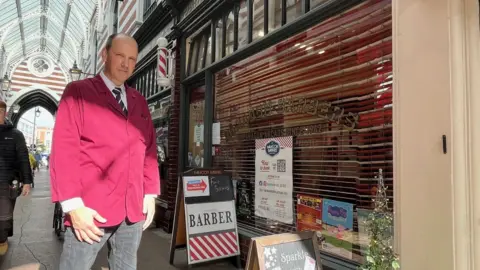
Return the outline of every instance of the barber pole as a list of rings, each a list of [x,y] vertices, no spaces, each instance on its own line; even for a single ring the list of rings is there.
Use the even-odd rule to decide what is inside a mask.
[[[162,87],[169,87],[173,78],[172,73],[172,59],[171,53],[169,49],[167,49],[168,41],[165,37],[161,37],[157,39],[158,50],[157,73],[157,84]]]

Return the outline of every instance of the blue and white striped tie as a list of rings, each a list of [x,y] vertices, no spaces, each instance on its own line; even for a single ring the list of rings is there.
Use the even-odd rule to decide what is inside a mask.
[[[116,101],[118,102],[124,114],[127,115],[128,112],[126,107],[124,103],[121,98],[121,88],[114,88],[112,92],[114,93]]]

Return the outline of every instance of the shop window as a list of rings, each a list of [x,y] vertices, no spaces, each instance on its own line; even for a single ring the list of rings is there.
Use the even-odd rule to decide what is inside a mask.
[[[269,1],[268,10],[268,31],[270,32],[281,27],[282,25],[282,0],[271,0]]]
[[[210,65],[212,62],[212,39],[210,34],[209,33],[207,40],[206,56],[205,67]]]
[[[242,0],[239,5],[238,26],[238,48],[240,48],[248,44],[248,15],[247,2],[246,0]]]
[[[215,46],[215,59],[216,61],[220,60],[223,56],[223,32],[223,19],[219,19],[216,24],[216,30],[215,37],[216,35]]]
[[[287,21],[285,22],[289,23],[293,21],[302,15],[302,0],[287,0],[286,3],[286,17]]]
[[[328,0],[310,0],[310,9],[313,9],[322,4],[326,2]]]
[[[230,55],[234,50],[234,15],[233,11],[231,11],[226,18],[226,42],[225,47],[226,45],[225,52],[225,56]]]
[[[206,49],[207,37],[204,35],[202,35],[199,46],[197,62],[196,69],[197,73],[199,71],[204,67],[205,63],[206,53]]]
[[[191,50],[190,55],[191,55],[189,63],[189,73],[190,75],[194,73],[196,68],[198,54],[199,44],[200,46],[199,42],[193,42],[192,40],[192,43],[190,47]]]
[[[209,27],[208,30],[205,31],[192,38],[190,42],[190,55],[187,70],[189,71],[188,75],[191,75],[197,72],[202,70],[205,66],[210,64],[212,59],[211,58],[212,55],[211,50],[211,36],[210,34],[211,32]]]
[[[362,264],[369,240],[366,232],[364,220],[372,208],[377,185],[376,174],[382,168],[391,210],[393,205],[392,97],[392,24],[391,1],[370,0],[311,28],[299,34],[215,74],[215,122],[219,122],[221,127],[221,140],[213,157],[213,166],[230,172],[237,184],[237,218],[239,226],[261,234],[289,232],[313,229],[321,231],[327,240],[320,247],[324,251]],[[255,160],[266,151],[266,147],[262,148],[262,139],[276,138],[278,144],[272,144],[272,150],[288,151],[273,164]],[[301,209],[302,205],[319,206],[313,213]],[[269,171],[272,178],[261,178],[260,168]],[[275,217],[267,217],[259,214],[260,210]],[[283,150],[274,145],[284,144]],[[291,170],[289,174],[279,172]]]
[[[256,40],[263,37],[265,35],[264,30],[264,0],[254,0],[253,3],[253,10],[252,15],[253,13],[253,18],[252,23],[253,21],[253,28],[252,26],[253,31],[252,36],[252,40]]]
[[[204,140],[203,132],[204,124],[203,126],[204,112],[204,99],[205,87],[199,87],[191,90],[191,93],[189,109],[189,129],[188,150],[186,163],[187,168],[192,168],[203,167],[204,159],[204,150],[203,146]]]

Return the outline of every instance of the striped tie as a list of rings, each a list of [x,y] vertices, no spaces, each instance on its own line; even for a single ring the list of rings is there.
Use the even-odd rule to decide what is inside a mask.
[[[124,103],[121,98],[121,88],[116,88],[118,87],[114,88],[112,92],[114,93],[116,101],[118,102],[124,114],[127,115],[127,109]]]

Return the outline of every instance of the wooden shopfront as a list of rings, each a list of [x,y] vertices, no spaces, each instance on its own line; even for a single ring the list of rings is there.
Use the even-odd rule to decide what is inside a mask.
[[[302,230],[304,221],[309,215],[304,213],[304,207],[315,208],[316,204],[324,203],[333,206],[344,205],[349,209],[342,213],[347,225],[338,226],[330,223],[328,218],[319,217],[318,229],[330,237],[320,249],[325,269],[356,269],[363,261],[368,238],[363,220],[372,208],[372,201],[376,186],[376,174],[381,168],[393,204],[392,103],[392,23],[391,0],[352,1],[330,0],[304,0],[300,1],[278,0],[206,1],[193,1],[181,14],[177,26],[182,33],[181,44],[181,82],[180,105],[181,116],[180,131],[180,153],[179,168],[183,170],[194,167],[219,167],[231,173],[236,184],[238,225],[244,259],[248,251],[249,241],[252,237]],[[255,215],[255,185],[259,184],[256,178],[256,139],[292,137],[292,181],[293,222],[287,223]]]

